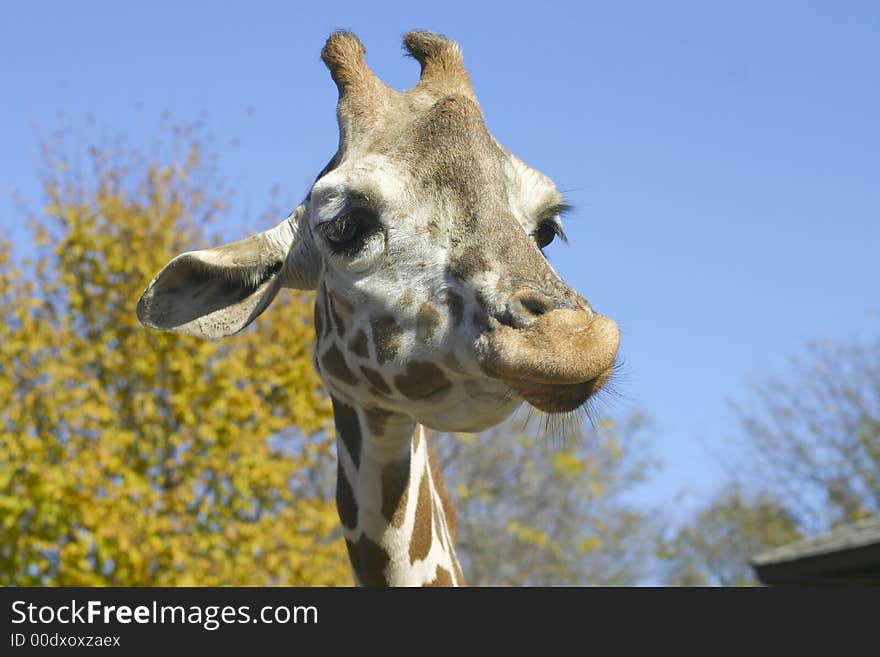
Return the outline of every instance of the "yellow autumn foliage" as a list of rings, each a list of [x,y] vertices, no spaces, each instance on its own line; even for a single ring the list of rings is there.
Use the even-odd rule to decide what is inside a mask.
[[[511,520],[508,524],[507,529],[508,533],[512,534],[518,540],[524,543],[558,552],[560,548],[558,544],[551,540],[546,532],[516,520]]]
[[[500,424],[478,435],[452,434],[438,436],[433,445],[449,491],[456,496],[458,553],[467,582],[477,586],[633,585],[644,577],[652,556],[653,520],[632,501],[631,494],[653,468],[646,448],[652,429],[650,421],[639,412],[612,415],[582,424],[569,417],[555,424],[550,417],[536,420],[526,408]]]
[[[25,261],[5,242],[0,243],[0,585],[332,585],[352,583],[333,501],[316,484],[316,473],[331,464],[331,410],[312,365],[311,296],[299,293],[280,296],[267,314],[243,334],[215,343],[147,330],[137,322],[134,310],[138,297],[155,272],[178,252],[208,245],[203,227],[224,210],[224,199],[204,184],[205,166],[197,144],[188,142],[178,157],[163,163],[91,150],[91,173],[76,172],[48,148],[44,208],[32,217],[34,244],[23,251],[36,256]]]

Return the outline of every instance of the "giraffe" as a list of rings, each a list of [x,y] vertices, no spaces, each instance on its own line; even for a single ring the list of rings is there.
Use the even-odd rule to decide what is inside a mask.
[[[557,236],[564,239],[561,217],[567,205],[552,181],[507,151],[488,131],[457,44],[440,35],[418,31],[404,35],[404,49],[421,64],[420,79],[414,88],[400,93],[382,82],[365,63],[365,46],[350,32],[331,33],[320,55],[338,89],[339,148],[298,207],[275,227],[229,245],[184,253],[171,260],[149,284],[138,303],[136,316],[147,327],[216,339],[241,331],[265,310],[282,287],[316,291],[314,364],[331,398],[337,432],[337,509],[357,585],[465,585],[454,546],[455,516],[429,448],[428,430],[476,433],[500,422],[523,402],[547,413],[565,413],[580,407],[607,383],[613,371],[620,338],[616,322],[598,313],[554,271],[542,251]]]

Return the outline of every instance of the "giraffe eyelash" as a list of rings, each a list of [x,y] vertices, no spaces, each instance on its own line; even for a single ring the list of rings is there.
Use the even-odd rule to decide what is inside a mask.
[[[568,243],[568,238],[562,226],[561,218],[572,210],[572,206],[563,201],[544,207],[538,214],[538,219],[535,229],[531,234],[538,246],[542,251],[557,237],[564,242]]]
[[[315,228],[322,235],[332,254],[350,257],[356,255],[370,238],[381,231],[381,224],[377,215],[371,210],[363,208],[353,208],[345,211],[334,219],[318,223]]]
[[[550,245],[555,237],[559,237],[564,243],[568,241],[557,215],[554,217],[540,221],[532,233],[532,236],[536,243],[538,248],[542,250]]]

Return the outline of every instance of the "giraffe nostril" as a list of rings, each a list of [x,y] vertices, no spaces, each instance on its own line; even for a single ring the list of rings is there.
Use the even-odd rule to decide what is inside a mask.
[[[522,328],[530,324],[539,317],[552,310],[555,306],[553,300],[548,296],[536,291],[528,289],[522,289],[512,295],[507,305],[506,312],[498,318],[501,323],[515,328]]]
[[[552,307],[552,302],[548,296],[532,291],[528,291],[519,295],[517,300],[524,310],[530,314],[536,316],[542,315],[549,311]]]

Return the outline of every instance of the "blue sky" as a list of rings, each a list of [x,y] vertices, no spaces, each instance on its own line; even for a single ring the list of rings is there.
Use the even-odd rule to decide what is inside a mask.
[[[566,226],[571,244],[550,249],[553,265],[601,311],[620,321],[627,369],[623,408],[645,408],[657,425],[652,451],[665,468],[641,494],[659,506],[686,508],[712,491],[724,475],[724,457],[740,437],[727,401],[748,398],[748,383],[777,370],[812,337],[846,338],[876,334],[880,328],[880,4],[872,2],[419,3],[335,2],[112,3],[83,1],[8,3],[0,20],[0,228],[18,239],[24,234],[9,189],[38,199],[38,131],[49,132],[60,120],[76,128],[91,114],[99,131],[146,145],[166,109],[183,122],[204,114],[219,151],[221,174],[234,185],[240,221],[229,232],[254,224],[278,184],[280,207],[292,207],[336,148],[335,89],[317,54],[332,29],[352,28],[368,46],[368,62],[392,86],[405,89],[417,80],[417,64],[401,55],[400,36],[411,27],[443,32],[460,42],[490,129],[510,150],[554,179],[576,207]]]

